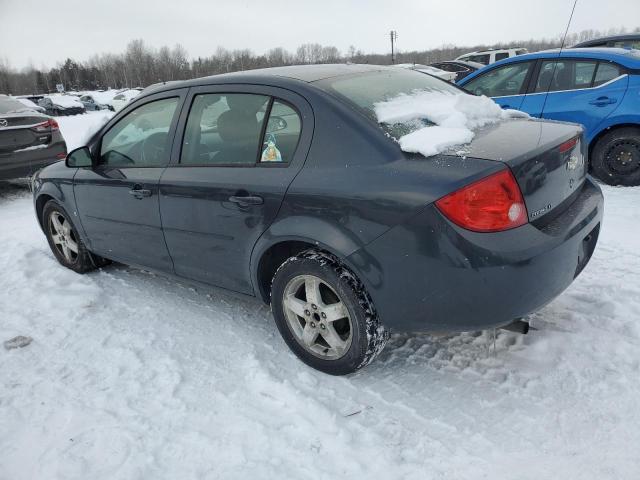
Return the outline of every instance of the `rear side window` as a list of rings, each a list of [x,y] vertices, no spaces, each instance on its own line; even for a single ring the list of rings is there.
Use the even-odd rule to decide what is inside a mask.
[[[257,161],[263,124],[270,98],[262,95],[232,93],[230,94],[204,94],[195,96],[188,117],[183,140],[180,163],[188,165],[253,165]]]
[[[582,61],[564,60],[560,61],[552,60],[542,62],[535,86],[535,92],[547,92],[572,90],[591,87],[596,67],[596,62],[592,61]]]
[[[141,106],[130,112],[116,123],[102,138],[100,154],[100,164],[108,166],[121,167],[155,167],[167,165],[169,157],[169,131],[179,100],[177,97],[150,102]]]
[[[515,95],[520,94],[532,62],[520,62],[506,65],[493,69],[476,77],[463,86],[465,89],[477,95],[484,95],[492,97]]]
[[[509,53],[505,53],[507,52],[503,53],[496,53],[495,56],[495,61],[503,60],[504,59],[509,58]]]
[[[619,67],[615,64],[611,63],[600,62],[598,65],[594,81],[593,86],[596,87],[605,83],[621,75],[621,71]]]
[[[270,112],[269,118],[266,127],[262,150],[260,158],[260,163],[275,162],[282,162],[286,163],[290,162],[293,158],[300,135],[301,129],[301,120],[296,110],[290,105],[279,100],[274,100]]]

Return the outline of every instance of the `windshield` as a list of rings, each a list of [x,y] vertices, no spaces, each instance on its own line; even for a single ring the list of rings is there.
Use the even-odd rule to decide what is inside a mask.
[[[356,108],[374,121],[378,123],[375,111],[375,105],[392,99],[404,94],[409,95],[418,92],[439,92],[453,94],[467,94],[453,85],[424,73],[412,70],[400,68],[368,73],[330,78],[316,82],[322,89],[339,97]],[[383,128],[394,138],[398,139],[414,130],[431,124],[426,118],[410,123],[382,123]]]
[[[18,101],[10,98],[0,98],[0,114],[4,114],[20,112],[30,110],[25,105]]]

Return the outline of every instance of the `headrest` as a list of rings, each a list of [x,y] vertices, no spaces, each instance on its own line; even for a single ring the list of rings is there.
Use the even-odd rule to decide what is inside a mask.
[[[244,111],[232,109],[221,114],[217,121],[218,133],[224,142],[238,143],[248,141],[257,141],[258,133],[258,122],[255,113],[251,114]]]

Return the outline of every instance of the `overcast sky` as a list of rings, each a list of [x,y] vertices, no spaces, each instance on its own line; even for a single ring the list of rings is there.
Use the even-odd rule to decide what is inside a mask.
[[[152,47],[181,43],[192,56],[207,56],[219,45],[229,49],[248,48],[259,54],[279,45],[293,51],[299,44],[311,42],[337,46],[344,53],[351,44],[366,52],[385,52],[389,50],[388,31],[394,28],[398,33],[398,48],[402,50],[422,50],[448,43],[460,45],[486,44],[520,39],[552,37],[564,31],[574,0],[452,0],[444,1],[414,0],[226,0],[157,0],[49,0],[0,0],[0,58],[5,57],[12,66],[21,68],[29,64],[51,67],[68,57],[83,61],[95,53],[122,52],[131,39],[141,38]],[[625,26],[630,29],[640,26],[640,0],[579,0],[569,32]]]

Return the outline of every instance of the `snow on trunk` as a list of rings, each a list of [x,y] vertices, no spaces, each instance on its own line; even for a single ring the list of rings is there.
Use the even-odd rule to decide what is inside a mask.
[[[504,110],[487,96],[476,96],[468,94],[456,94],[440,91],[416,91],[411,94],[402,94],[387,101],[375,103],[375,112],[379,123],[391,125],[403,124],[411,131],[398,139],[401,150],[412,153],[419,153],[427,157],[435,155],[453,146],[469,143],[473,138],[475,129],[514,117],[528,117],[526,113],[513,110]]]

